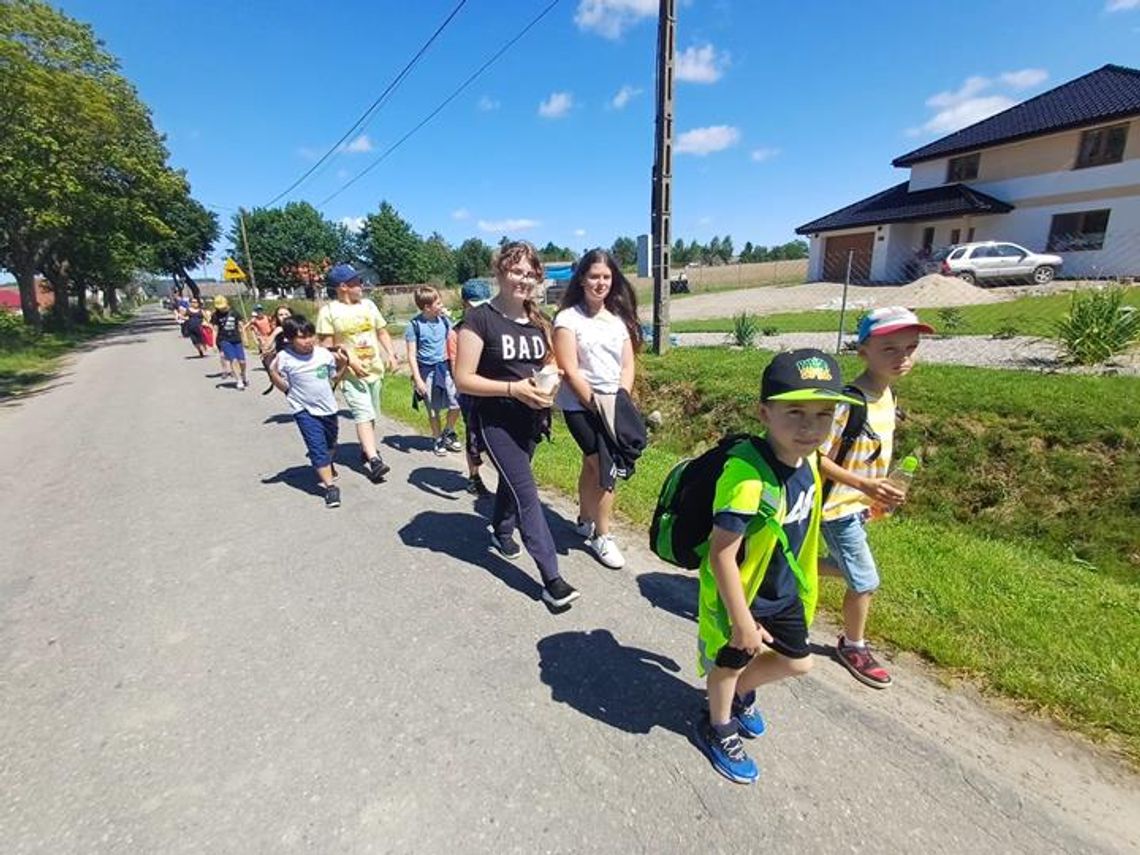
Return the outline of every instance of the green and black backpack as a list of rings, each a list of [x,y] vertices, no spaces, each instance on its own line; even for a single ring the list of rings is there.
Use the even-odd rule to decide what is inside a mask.
[[[650,529],[650,547],[653,553],[666,562],[690,570],[698,569],[702,563],[703,549],[711,536],[716,485],[729,458],[736,457],[762,462],[755,438],[749,434],[739,433],[725,436],[712,448],[697,457],[684,460],[674,466],[664,481],[659,494]]]

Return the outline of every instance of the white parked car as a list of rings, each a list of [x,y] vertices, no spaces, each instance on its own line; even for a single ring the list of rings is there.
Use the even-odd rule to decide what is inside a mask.
[[[937,254],[942,255],[939,273],[949,276],[956,276],[968,282],[980,285],[1012,280],[1029,280],[1036,284],[1046,284],[1052,281],[1063,264],[1063,260],[1059,255],[1035,253],[1019,245],[1007,242],[988,241],[964,244],[948,247]]]

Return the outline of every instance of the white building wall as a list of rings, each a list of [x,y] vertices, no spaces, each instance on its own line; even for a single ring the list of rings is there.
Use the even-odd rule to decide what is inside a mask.
[[[809,239],[809,248],[807,281],[820,281],[823,277],[823,264],[826,233],[812,234]]]

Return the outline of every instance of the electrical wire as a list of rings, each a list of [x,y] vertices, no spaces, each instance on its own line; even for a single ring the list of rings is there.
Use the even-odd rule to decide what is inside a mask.
[[[507,42],[433,110],[408,132],[366,167],[320,203],[323,206],[349,188],[382,162],[412,136],[433,119],[505,53],[534,27],[562,1],[553,0],[518,33]]]
[[[288,187],[268,202],[264,207],[270,207],[293,191],[305,181],[319,168],[355,133],[377,112],[438,38],[466,4],[468,0],[460,0],[430,37],[353,125],[305,172]]]

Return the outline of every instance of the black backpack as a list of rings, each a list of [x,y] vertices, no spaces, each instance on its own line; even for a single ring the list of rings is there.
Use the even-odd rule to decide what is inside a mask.
[[[711,536],[716,484],[729,457],[741,457],[754,463],[761,472],[770,472],[756,445],[756,439],[748,434],[738,433],[725,436],[712,448],[697,457],[684,460],[674,466],[662,484],[650,528],[650,547],[653,553],[670,564],[691,570],[700,568],[704,547]],[[778,482],[772,490],[764,489],[764,511],[773,514],[777,513],[781,496]]]
[[[863,430],[867,420],[867,401],[865,392],[855,385],[849,384],[842,389],[845,394],[858,399],[861,403],[857,405],[849,405],[849,413],[835,454],[832,458],[837,465],[842,467],[855,442]],[[825,505],[828,498],[836,483],[832,480],[825,480],[822,489],[822,501]]]

